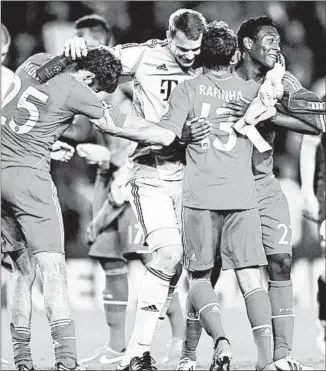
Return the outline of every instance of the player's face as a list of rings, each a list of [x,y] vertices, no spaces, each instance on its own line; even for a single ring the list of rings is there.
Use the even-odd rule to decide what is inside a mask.
[[[201,43],[202,39],[202,34],[198,40],[191,40],[187,38],[185,34],[181,31],[177,31],[175,36],[172,38],[168,36],[169,46],[177,61],[181,67],[185,68],[189,68],[193,65],[196,56],[200,54]]]
[[[278,59],[280,52],[280,37],[277,31],[274,27],[268,26],[263,26],[260,30],[256,38],[253,42],[251,50],[251,55],[252,59],[261,64],[269,70],[273,68]]]
[[[94,32],[91,29],[87,28],[81,28],[75,31],[76,36],[84,38],[85,41],[88,48],[95,48],[101,46],[105,46],[106,44],[107,39],[104,33]]]

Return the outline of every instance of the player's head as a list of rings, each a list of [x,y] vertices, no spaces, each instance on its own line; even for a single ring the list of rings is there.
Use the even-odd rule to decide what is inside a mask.
[[[206,21],[203,15],[199,12],[188,9],[179,9],[170,16],[169,21],[169,27],[167,33],[167,37],[170,48],[180,66],[186,68],[190,68],[194,63],[196,56],[200,54],[202,37],[206,27]]]
[[[1,63],[3,63],[8,53],[11,41],[11,38],[9,32],[5,26],[3,25],[5,24],[1,24],[1,37],[2,41],[1,48]]]
[[[280,37],[271,19],[265,16],[261,16],[256,18],[252,18],[242,23],[237,34],[239,47],[243,59],[245,54],[248,55],[254,63],[259,64],[269,70],[273,68],[278,58],[280,51]]]
[[[210,69],[215,69],[213,70],[229,67],[232,59],[237,49],[237,38],[234,32],[229,28],[227,23],[220,21],[221,22],[214,21],[208,25],[206,30],[203,35],[201,51],[201,61],[203,66]]]
[[[91,48],[109,44],[111,36],[111,32],[110,28],[108,24],[104,18],[95,14],[91,14],[93,15],[88,15],[83,17],[74,22],[75,32],[76,36],[83,37],[88,47]]]
[[[113,93],[117,87],[119,78],[121,74],[122,68],[121,61],[105,48],[98,48],[89,50],[87,56],[77,60],[76,62],[77,66],[77,71],[76,75],[78,80],[89,86],[94,92],[104,91],[109,93]]]

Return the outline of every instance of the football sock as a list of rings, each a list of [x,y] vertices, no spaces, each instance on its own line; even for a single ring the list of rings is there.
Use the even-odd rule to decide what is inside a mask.
[[[211,285],[210,281],[206,279],[196,279],[191,282],[189,291],[188,295],[191,302],[194,308],[199,315],[200,322],[208,334],[210,336],[211,336],[215,344],[218,338],[222,337],[226,338],[221,322],[221,307],[219,303],[219,300]]]
[[[13,346],[13,350],[14,360],[16,366],[22,365],[26,365],[30,369],[32,369],[33,365],[31,353],[30,343],[31,339],[31,333],[30,328],[22,327],[15,327],[11,322],[10,328]]]
[[[284,281],[269,281],[269,294],[272,310],[272,320],[274,340],[274,361],[275,361],[288,356],[292,349],[294,326],[293,297],[293,288],[291,279]]]
[[[257,368],[262,369],[268,364],[273,363],[272,346],[272,340],[271,307],[269,298],[263,287],[257,288],[244,294],[248,318],[251,324],[254,340],[256,344],[258,353]]]
[[[183,345],[182,353],[182,357],[189,357],[191,360],[196,361],[196,352],[202,331],[202,326],[200,322],[198,313],[197,313],[192,304],[189,297],[187,297],[186,304],[186,320],[185,337]]]
[[[106,282],[105,290],[103,292],[103,299],[106,321],[109,328],[109,345],[111,349],[117,352],[123,352],[126,346],[125,333],[126,310],[128,299],[128,286],[127,269],[125,266],[122,270],[105,270]]]
[[[318,312],[318,316],[319,320],[326,320],[326,283],[321,276],[318,279],[318,290],[317,294]]]
[[[149,351],[157,324],[159,316],[168,295],[169,284],[172,276],[168,274],[153,268],[149,268],[144,278],[138,301],[135,328],[135,344],[133,352],[133,356],[142,356],[144,352]]]
[[[65,367],[70,368],[74,368],[77,363],[77,356],[76,341],[74,321],[70,319],[64,319],[51,322],[50,326],[55,356],[55,363],[62,363]]]

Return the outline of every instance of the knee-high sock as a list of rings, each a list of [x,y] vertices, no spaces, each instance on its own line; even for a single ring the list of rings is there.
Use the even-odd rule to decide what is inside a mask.
[[[263,287],[245,293],[244,296],[248,317],[251,324],[253,336],[256,344],[258,353],[257,366],[259,369],[263,369],[268,364],[273,363],[272,348],[272,334],[271,311],[271,307],[269,298]]]
[[[30,328],[22,327],[15,327],[11,322],[10,328],[12,339],[13,346],[14,362],[17,367],[22,364],[26,365],[30,369],[32,369],[33,365],[31,353],[30,343],[31,339],[31,333]]]
[[[275,361],[289,355],[292,349],[293,340],[294,324],[293,297],[293,288],[291,279],[284,281],[269,281],[269,294],[272,310],[272,320],[274,340],[274,361]]]

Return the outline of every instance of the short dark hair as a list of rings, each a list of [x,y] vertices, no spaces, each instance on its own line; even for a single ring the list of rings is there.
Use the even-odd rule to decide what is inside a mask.
[[[211,69],[215,69],[219,66],[228,66],[237,48],[237,39],[235,34],[232,29],[230,29],[227,23],[221,21],[221,22],[214,21],[207,25],[207,29],[203,35],[201,50],[201,61],[203,66]]]
[[[206,28],[206,20],[204,16],[200,13],[196,11],[189,9],[180,9],[173,13],[172,13],[169,19],[169,31],[172,38],[175,36],[177,31],[181,31],[185,34],[188,39],[193,40],[198,40],[201,35],[202,35]]]
[[[91,72],[95,74],[95,78],[99,85],[99,89],[105,91],[109,93],[113,93],[116,89],[118,84],[118,81],[122,71],[122,66],[121,61],[110,52],[107,48],[103,47],[99,47],[88,51],[87,56],[76,60],[78,70],[86,70]]]
[[[91,29],[96,32],[102,32],[106,35],[107,39],[108,42],[111,36],[111,30],[105,18],[96,14],[90,14],[92,15],[87,15],[76,20],[74,24],[75,29],[78,30],[83,28],[87,28]]]
[[[265,16],[260,16],[256,18],[251,18],[241,24],[239,29],[237,33],[238,41],[238,45],[241,52],[243,52],[244,48],[244,46],[243,41],[245,37],[247,37],[251,39],[255,39],[261,28],[261,27],[266,26],[270,26],[275,27],[272,20],[269,17]]]

